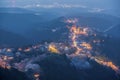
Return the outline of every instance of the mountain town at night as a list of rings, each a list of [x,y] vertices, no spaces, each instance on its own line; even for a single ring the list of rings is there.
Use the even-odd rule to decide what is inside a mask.
[[[0,0],[0,80],[120,80],[120,22],[120,11],[119,7],[120,0]]]

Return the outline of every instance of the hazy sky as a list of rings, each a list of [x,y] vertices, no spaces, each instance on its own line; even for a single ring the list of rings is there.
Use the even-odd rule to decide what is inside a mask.
[[[35,5],[43,7],[48,8],[52,6],[52,7],[54,6],[55,8],[57,4],[61,5],[66,4],[68,5],[64,7],[68,7],[72,5],[72,7],[75,7],[77,5],[78,8],[78,5],[82,5],[83,8],[89,8],[94,9],[91,11],[95,12],[95,11],[99,12],[105,10],[107,11],[108,10],[112,12],[112,11],[115,12],[117,13],[115,14],[120,14],[120,8],[119,10],[120,5],[119,7],[120,3],[120,0],[0,0],[0,7],[31,7],[29,8],[35,7]]]
[[[51,4],[55,3],[64,4],[76,4],[85,5],[91,7],[115,7],[119,5],[120,1],[120,0],[0,0],[0,6],[11,6],[15,5],[18,6],[22,6],[36,4]]]

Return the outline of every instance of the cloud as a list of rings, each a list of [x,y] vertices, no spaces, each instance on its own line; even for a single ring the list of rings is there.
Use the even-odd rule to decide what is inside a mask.
[[[54,3],[52,4],[35,4],[29,5],[25,5],[24,8],[34,8],[32,7],[41,8],[86,8],[88,7],[84,5],[74,4],[64,4]]]
[[[103,12],[105,9],[99,8],[93,8],[90,10],[88,10],[88,12],[95,13]]]

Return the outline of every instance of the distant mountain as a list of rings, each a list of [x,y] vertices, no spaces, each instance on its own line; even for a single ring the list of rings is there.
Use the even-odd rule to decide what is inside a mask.
[[[64,39],[62,38],[67,38],[68,36],[67,37],[65,33],[68,33],[68,28],[65,26],[68,24],[64,23],[63,18],[64,20],[64,17],[60,17],[58,18],[57,18],[53,20],[40,24],[40,23],[35,24],[36,27],[34,27],[27,32],[27,35],[28,33],[31,38],[36,40],[37,42],[37,40],[40,41],[60,41]]]
[[[120,20],[118,17],[113,16],[101,13],[90,13],[83,11],[84,12],[80,11],[74,12],[74,13],[70,10],[68,9],[65,13],[67,14],[61,14],[65,12],[61,12],[66,10],[67,9],[61,10],[62,9],[58,10],[52,9],[52,11],[47,11],[50,9],[43,10],[43,9],[36,11],[32,10],[34,11],[18,8],[1,8],[2,14],[0,11],[0,27],[2,27],[2,29],[14,32],[15,33],[22,35],[27,38],[29,38],[34,41],[48,40],[55,40],[60,38],[62,38],[58,36],[63,36],[63,35],[68,29],[66,27],[67,23],[64,22],[65,19],[73,18],[77,18],[79,20],[77,24],[78,25],[91,27],[95,29],[101,31],[99,32],[103,32],[111,26],[118,24]],[[17,11],[13,13],[8,13],[10,11]],[[9,11],[8,12],[4,12],[7,11]],[[17,12],[19,13],[16,13]]]
[[[31,14],[24,14],[10,13],[0,13],[0,23],[2,27],[6,30],[6,29],[14,32],[20,33],[25,31],[29,29],[31,25],[35,24],[37,22],[41,22],[45,20],[40,16],[38,16]]]
[[[77,26],[78,25],[85,27],[86,25],[86,27],[90,27],[97,30],[101,32],[103,32],[107,29],[113,25],[118,24],[118,23],[120,19],[116,17],[110,15],[102,14],[92,14],[86,13],[84,14],[80,13],[82,14],[77,15],[79,14],[75,15],[69,16],[70,15],[66,16],[59,17],[53,20],[47,22],[41,23],[43,24],[39,23],[37,23],[33,25],[37,27],[34,27],[30,30],[29,30],[28,34],[32,35],[32,38],[37,39],[41,37],[41,39],[45,40],[49,40],[47,39],[52,40],[50,39],[54,40],[58,39],[58,40],[62,38],[59,36],[64,36],[62,35],[68,31],[66,30],[68,30],[66,26],[70,24],[65,23],[64,21],[70,18],[74,18],[72,19],[77,18],[78,20]],[[55,37],[52,37],[53,36]]]
[[[74,19],[74,18],[78,19],[77,25],[83,26],[86,27],[84,26],[89,27],[91,27],[96,29],[102,32],[112,26],[115,25],[119,24],[120,18],[114,16],[101,13],[78,13],[74,14],[71,14],[70,16],[70,14],[62,16],[61,18],[61,16],[49,22],[48,23],[47,25],[50,29],[52,27],[53,28],[58,27],[56,28],[60,27],[58,28],[63,27],[66,25],[69,25],[63,21],[66,21],[64,20],[70,19]]]
[[[56,15],[51,14],[44,12],[37,12],[24,9],[18,8],[0,8],[0,27],[4,28],[6,30],[12,31],[17,33],[21,33],[23,34],[32,27],[34,27],[35,29],[36,25],[40,27],[42,26],[41,24],[46,22],[47,21],[54,19],[56,16]],[[38,25],[37,23],[38,23],[39,23]]]
[[[120,19],[119,17],[114,16],[102,13],[74,13],[76,14],[72,14],[72,17],[70,14],[68,18],[73,17],[74,19],[74,17],[78,19],[78,23],[81,25],[91,27],[97,29],[102,32],[103,31],[111,26],[119,23]]]
[[[31,40],[27,39],[24,37],[20,35],[10,32],[0,29],[0,46],[3,47],[16,47],[30,44]]]
[[[35,13],[33,11],[21,8],[17,8],[16,6],[16,8],[12,7],[0,7],[0,13]]]

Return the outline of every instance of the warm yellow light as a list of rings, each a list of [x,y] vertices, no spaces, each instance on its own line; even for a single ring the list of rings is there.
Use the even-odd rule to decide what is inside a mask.
[[[52,53],[59,53],[59,51],[54,44],[50,44],[48,48],[48,50]]]

